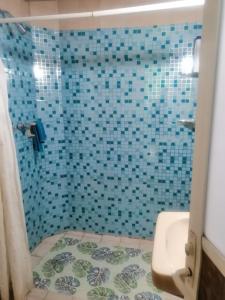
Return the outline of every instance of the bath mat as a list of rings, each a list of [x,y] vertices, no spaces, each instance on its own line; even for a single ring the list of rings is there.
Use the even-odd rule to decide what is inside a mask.
[[[47,289],[51,291],[68,295],[75,295],[78,299],[85,300],[164,300],[160,291],[153,286],[151,274],[151,257],[152,253],[140,249],[118,246],[109,246],[93,240],[87,241],[69,237],[64,237],[59,240],[56,243],[48,253],[35,268],[33,273],[34,283],[37,288]]]

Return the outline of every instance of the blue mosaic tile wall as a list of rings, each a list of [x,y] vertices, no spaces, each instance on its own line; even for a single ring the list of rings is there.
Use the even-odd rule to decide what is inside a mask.
[[[156,217],[159,212],[165,210],[187,210],[189,206],[193,137],[193,132],[178,125],[178,120],[184,118],[194,118],[195,110],[197,80],[181,76],[181,63],[183,58],[192,54],[193,41],[201,32],[201,26],[197,24],[183,25],[157,26],[149,28],[130,28],[87,31],[61,31],[62,93],[63,97],[66,147],[68,151],[67,163],[68,169],[71,215],[71,225],[74,229],[134,236],[148,237],[153,235]]]
[[[70,209],[69,204],[67,184],[66,149],[64,134],[63,97],[61,86],[61,69],[59,32],[38,28],[33,28],[32,33],[34,60],[34,67],[35,83],[37,110],[37,114],[42,120],[45,126],[47,137],[47,141],[44,146],[44,152],[39,155],[40,169],[40,200],[42,204],[42,211],[44,215],[43,220],[43,237],[65,229],[70,227],[69,219]]]
[[[35,27],[29,28],[25,36],[18,33],[12,24],[13,36],[5,25],[0,27],[0,56],[7,67],[9,75],[9,89],[10,111],[13,124],[20,122],[30,122],[41,117],[45,125],[48,138],[44,146],[44,152],[35,157],[30,140],[16,130],[15,135],[21,177],[28,234],[31,247],[35,246],[41,239],[58,231],[71,229],[145,237],[152,236],[157,213],[163,210],[181,210],[188,209],[190,190],[193,132],[176,124],[180,118],[194,118],[195,110],[197,80],[181,76],[180,72],[182,58],[191,54],[194,38],[201,34],[201,26],[197,24],[182,24],[138,29],[134,28],[112,29],[85,31],[54,31]]]
[[[32,43],[30,31],[29,30],[25,36],[19,35],[14,25],[9,27],[5,25],[0,27],[0,57],[7,69],[8,77],[8,82],[9,104],[12,122],[15,127],[19,123],[28,123],[33,122],[36,118],[36,98],[34,86],[34,79],[32,69],[33,62]],[[38,162],[36,165],[34,158],[34,153],[32,149],[32,142],[20,132],[15,129],[15,139],[16,143],[18,160],[20,169],[22,187],[26,221],[29,239],[31,246],[32,246],[42,238],[42,229],[43,231],[40,195],[40,182],[39,178],[40,168]]]
[[[58,231],[67,229],[69,226],[69,213],[66,174],[65,146],[64,137],[64,125],[62,111],[61,83],[60,78],[59,32],[50,31],[43,29],[27,27],[27,34],[21,35],[12,24],[10,27],[14,34],[10,34],[9,27],[5,25],[0,27],[0,57],[7,68],[8,76],[8,82],[9,104],[11,117],[14,128],[19,123],[31,123],[41,117],[45,126],[48,139],[44,146],[44,152],[36,155],[33,150],[32,141],[25,136],[19,131],[15,129],[15,138],[22,185],[25,214],[29,241],[32,248],[36,245],[46,236],[51,235]]]

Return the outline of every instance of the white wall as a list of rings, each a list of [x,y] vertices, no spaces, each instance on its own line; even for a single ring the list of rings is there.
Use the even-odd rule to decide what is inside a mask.
[[[164,24],[192,22],[202,22],[203,7],[192,7],[186,8],[171,10],[160,11],[118,16],[112,16],[93,18],[93,17],[81,19],[61,20],[60,22],[56,20],[52,21],[44,21],[32,22],[32,24],[50,28],[73,29],[109,28],[116,27],[121,27],[148,26]],[[5,9],[10,11],[15,16],[44,15],[62,13],[69,13],[81,11],[88,11],[113,8],[155,3],[158,0],[44,0],[0,0],[0,9]],[[161,0],[158,2],[166,2],[172,0]]]
[[[81,29],[123,27],[133,27],[138,26],[140,27],[156,25],[180,23],[191,22],[202,22],[203,7],[193,7],[191,8],[187,8],[161,11],[149,12],[137,14],[132,14],[117,16],[112,16],[93,18],[78,19],[70,20],[66,20],[60,21],[60,29]],[[58,0],[58,5],[59,13],[64,13],[80,11],[88,11],[122,7],[142,5],[143,4],[149,4],[157,2],[167,2],[172,0],[101,0],[76,0],[78,1],[64,0],[62,1]]]
[[[224,18],[225,14],[225,8],[223,8],[223,16],[222,27],[220,37],[219,57],[218,61],[216,86],[215,95],[215,102],[212,133],[212,140],[210,154],[208,185],[207,198],[205,226],[205,234],[209,241],[225,256],[225,22]]]

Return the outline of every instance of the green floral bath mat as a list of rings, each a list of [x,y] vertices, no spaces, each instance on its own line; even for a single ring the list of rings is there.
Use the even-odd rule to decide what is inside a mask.
[[[65,237],[57,242],[49,252],[36,267],[33,273],[35,286],[41,288],[68,295],[73,295],[82,300],[162,300],[160,291],[153,286],[150,267],[151,261],[151,252],[146,252],[140,249],[104,245],[93,241],[83,241],[75,238]]]

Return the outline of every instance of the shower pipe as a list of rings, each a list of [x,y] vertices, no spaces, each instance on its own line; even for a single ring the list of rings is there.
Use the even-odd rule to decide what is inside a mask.
[[[178,0],[180,1],[175,1],[158,3],[146,5],[137,6],[121,8],[93,11],[81,12],[61,14],[36,16],[20,17],[0,18],[0,24],[13,23],[27,22],[38,21],[64,20],[69,19],[76,19],[92,17],[110,16],[126,14],[141,13],[164,10],[194,7],[203,6],[206,0]]]

